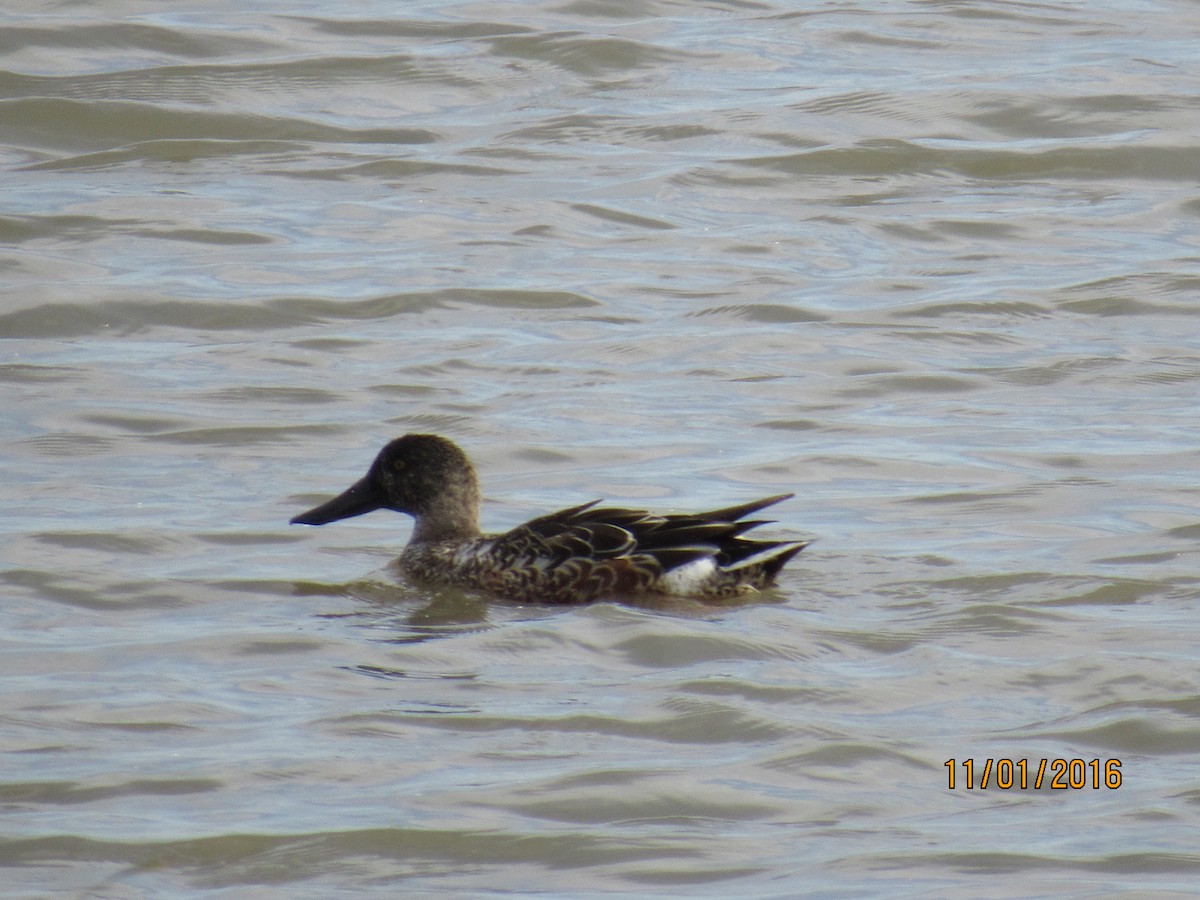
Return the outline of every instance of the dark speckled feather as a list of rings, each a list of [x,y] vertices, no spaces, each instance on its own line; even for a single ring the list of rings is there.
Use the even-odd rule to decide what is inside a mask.
[[[408,435],[390,442],[378,455],[366,477],[336,498],[291,520],[295,523],[318,525],[385,507],[409,514],[417,520],[413,535],[396,563],[411,578],[479,589],[520,602],[575,603],[647,593],[726,597],[770,587],[785,563],[809,544],[805,541],[763,541],[744,538],[744,533],[766,522],[742,518],[792,496],[785,494],[704,513],[658,515],[640,510],[600,507],[597,500],[539,517],[500,535],[481,535],[478,528],[479,493],[474,470],[465,454],[454,443],[436,435]]]

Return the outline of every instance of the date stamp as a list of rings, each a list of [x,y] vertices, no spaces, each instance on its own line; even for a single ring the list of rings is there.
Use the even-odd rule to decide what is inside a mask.
[[[1054,790],[1119,789],[1122,783],[1121,760],[1112,758],[1084,760],[1080,758],[1032,759],[989,758],[980,759],[947,759],[944,764],[948,771],[948,786],[949,790],[1000,789],[1041,789],[1044,785]]]

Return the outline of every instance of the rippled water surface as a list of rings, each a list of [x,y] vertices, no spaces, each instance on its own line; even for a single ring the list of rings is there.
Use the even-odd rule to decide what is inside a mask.
[[[0,380],[3,384],[0,609],[0,895],[105,897],[394,895],[957,896],[1193,891],[1200,875],[1200,526],[1196,410],[1200,392],[1200,7],[1191,2],[487,2],[170,4],[107,0],[8,4],[0,14]],[[288,518],[357,479],[381,443],[408,430],[444,433],[468,448],[482,474],[490,529],[593,498],[684,511],[795,490],[767,532],[817,542],[787,567],[777,590],[744,604],[608,603],[566,610],[519,606],[394,581],[384,567],[408,535],[408,520],[385,512],[320,529],[288,528]],[[987,760],[1027,760],[1028,787],[979,786]]]

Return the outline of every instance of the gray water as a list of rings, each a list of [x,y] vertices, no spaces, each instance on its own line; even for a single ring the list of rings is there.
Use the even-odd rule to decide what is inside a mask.
[[[1200,374],[1200,6],[1190,2],[706,2],[169,4],[112,1],[8,4],[0,14],[0,379],[3,383],[0,610],[0,896],[321,898],[340,895],[1009,896],[1193,892],[1200,874],[1200,528],[1196,412]],[[763,535],[816,539],[768,593],[744,603],[649,602],[548,610],[397,582],[385,567],[409,534],[406,518],[384,513],[310,530],[286,520],[358,478],[383,442],[409,430],[445,433],[466,447],[482,474],[489,529],[595,498],[665,510],[703,509],[794,490]],[[987,760],[1027,761],[1028,787],[979,786]]]

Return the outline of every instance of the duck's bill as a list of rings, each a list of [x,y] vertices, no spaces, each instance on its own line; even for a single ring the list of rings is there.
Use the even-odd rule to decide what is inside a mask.
[[[384,507],[386,497],[364,478],[333,499],[291,519],[289,524],[320,525],[335,521],[365,514]]]

